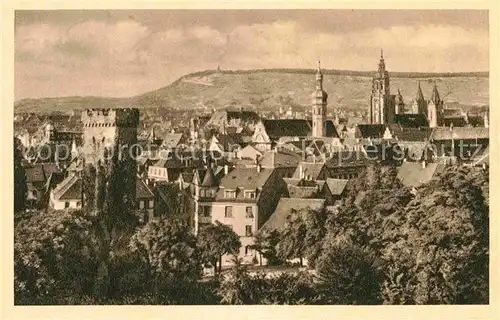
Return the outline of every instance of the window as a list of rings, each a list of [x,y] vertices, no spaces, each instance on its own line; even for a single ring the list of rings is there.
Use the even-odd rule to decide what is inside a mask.
[[[249,206],[250,207],[246,207],[246,218],[254,218],[253,211],[253,207]]]
[[[245,198],[251,199],[255,199],[255,191],[245,191]]]
[[[236,198],[236,191],[234,190],[225,190],[225,198],[232,199]]]
[[[139,207],[140,209],[144,209],[144,202],[142,199],[139,203]]]
[[[200,197],[205,197],[206,196],[206,192],[205,189],[200,189]]]
[[[154,207],[154,200],[149,200],[149,207],[150,209]]]
[[[205,208],[204,206],[204,216],[206,217],[210,217],[211,215],[212,208],[210,206],[206,206]]]
[[[70,207],[70,203],[69,202],[65,202],[65,208],[69,208]]]
[[[252,226],[250,225],[246,225],[245,228],[245,235],[248,236],[252,236]]]
[[[230,206],[226,206],[225,209],[225,216],[226,218],[230,218],[234,217],[232,215],[232,207]]]

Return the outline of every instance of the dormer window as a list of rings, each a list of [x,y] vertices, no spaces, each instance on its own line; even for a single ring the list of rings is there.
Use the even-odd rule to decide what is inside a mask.
[[[236,190],[225,190],[224,193],[225,198],[229,199],[233,199],[236,198]]]
[[[248,199],[255,199],[256,195],[256,192],[254,191],[245,191],[245,198]]]

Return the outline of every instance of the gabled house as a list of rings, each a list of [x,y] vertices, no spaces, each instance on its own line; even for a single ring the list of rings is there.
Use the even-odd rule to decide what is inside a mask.
[[[215,196],[215,200],[212,204],[212,222],[218,221],[231,227],[240,237],[242,245],[239,255],[248,263],[252,261],[256,256],[256,252],[248,247],[254,243],[254,234],[265,222],[274,211],[279,200],[282,196],[287,194],[286,185],[275,169],[266,169],[259,166],[252,168],[237,167],[232,170],[220,180],[219,188]],[[230,261],[228,256],[222,263]]]

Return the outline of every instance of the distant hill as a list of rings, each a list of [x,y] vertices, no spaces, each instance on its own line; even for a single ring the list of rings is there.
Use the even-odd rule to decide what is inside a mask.
[[[310,96],[314,86],[314,69],[263,69],[261,70],[249,70],[223,71],[207,70],[186,75],[167,86],[144,94],[128,98],[82,97],[70,97],[31,99],[25,99],[15,102],[14,112],[48,112],[92,108],[135,107],[139,108],[160,107],[189,110],[195,108],[217,109],[228,107],[251,107],[268,110],[291,106],[300,107],[308,107],[310,103]],[[415,95],[418,81],[420,81],[425,97],[429,99],[433,83],[437,83],[442,98],[446,101],[457,101],[462,105],[489,105],[489,76],[488,72],[470,73],[415,73],[391,72],[391,90],[394,95],[399,88],[406,102],[411,101]],[[324,87],[329,95],[329,108],[366,109],[370,97],[372,72],[332,70],[324,70]]]

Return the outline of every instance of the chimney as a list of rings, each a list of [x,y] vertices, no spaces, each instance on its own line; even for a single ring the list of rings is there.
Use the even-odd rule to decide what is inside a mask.
[[[304,170],[301,164],[299,164],[299,179],[301,179],[301,181],[304,177]]]
[[[261,165],[259,164],[257,164],[256,169],[257,167],[257,172],[260,173],[261,171]]]
[[[229,171],[229,167],[226,163],[226,165],[224,165],[224,174],[227,175]]]
[[[422,162],[422,168],[426,168],[426,162],[424,159]]]

